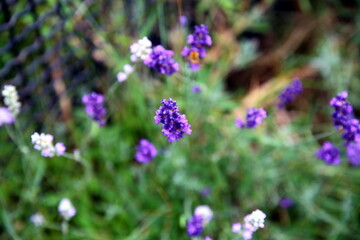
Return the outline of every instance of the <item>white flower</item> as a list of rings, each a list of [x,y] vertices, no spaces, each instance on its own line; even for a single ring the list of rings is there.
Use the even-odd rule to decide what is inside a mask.
[[[4,98],[4,102],[8,109],[15,118],[19,113],[20,111],[21,104],[19,101],[19,97],[17,91],[15,87],[11,85],[5,85],[3,90],[2,93],[2,94]]]
[[[123,72],[119,72],[117,75],[117,81],[122,82],[126,80],[127,78],[127,74]]]
[[[31,136],[32,144],[34,144],[34,149],[41,151],[41,155],[45,157],[52,157],[56,154],[58,156],[63,155],[66,149],[66,148],[63,143],[57,143],[54,147],[53,142],[53,136],[49,134],[42,133],[40,134],[36,132]]]
[[[144,37],[131,45],[130,47],[130,51],[132,54],[130,58],[131,61],[133,62],[137,62],[137,61],[146,59],[152,51],[152,44],[150,40],[149,41],[147,37]]]
[[[36,227],[40,227],[45,223],[45,219],[41,213],[35,213],[37,214],[33,214],[30,218],[30,220]]]
[[[58,208],[59,214],[67,221],[69,220],[76,215],[76,210],[69,199],[65,198],[61,200],[59,205]]]
[[[252,226],[255,230],[259,228],[264,228],[264,223],[266,216],[266,214],[262,212],[263,211],[256,209],[258,210],[253,211],[252,213],[248,215],[244,218],[245,224],[248,224]]]
[[[213,213],[209,206],[205,205],[197,206],[194,212],[194,215],[198,216],[202,216],[201,217],[203,221],[205,225],[206,224],[211,221],[212,217],[213,217]]]
[[[134,69],[131,65],[127,64],[125,64],[123,68],[125,73],[128,75],[132,73],[134,70]]]
[[[123,82],[123,81],[127,80],[128,76],[134,71],[134,69],[131,65],[127,64],[123,67],[124,72],[119,72],[117,75],[117,79],[119,82]]]

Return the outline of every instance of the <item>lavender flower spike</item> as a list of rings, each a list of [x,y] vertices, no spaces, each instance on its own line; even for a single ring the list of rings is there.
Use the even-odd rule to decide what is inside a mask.
[[[249,128],[255,128],[256,126],[261,124],[264,118],[265,119],[267,116],[267,114],[265,110],[261,108],[257,109],[258,108],[249,108],[248,110],[247,108],[246,125]]]
[[[144,58],[144,64],[151,68],[153,68],[157,70],[160,74],[169,75],[167,76],[171,75],[179,70],[179,66],[177,62],[173,59],[174,52],[170,50],[165,49],[160,45],[158,45],[153,48],[153,50],[145,60]]]
[[[98,122],[99,126],[104,126],[106,123],[106,110],[104,106],[103,105],[105,99],[103,95],[92,92],[94,93],[84,95],[82,99],[82,102],[86,105],[85,108],[86,113],[90,116],[92,120]]]
[[[336,127],[336,128],[341,130],[345,128],[348,124],[349,120],[352,118],[353,114],[353,108],[349,102],[347,100],[348,94],[345,90],[344,92],[337,94],[337,96],[330,101],[329,105],[333,107],[334,111],[332,115],[333,119],[333,122]]]
[[[194,215],[187,223],[187,232],[188,236],[192,237],[196,236],[200,236],[202,234],[203,230],[203,221],[201,217],[201,216]]]
[[[157,154],[157,150],[155,146],[149,141],[145,139],[141,139],[139,145],[136,146],[137,152],[135,156],[135,160],[141,163],[147,163],[151,161]]]
[[[298,79],[300,78],[296,78],[293,82],[284,89],[279,96],[278,108],[282,108],[286,105],[294,101],[297,96],[302,92],[302,84],[301,80]]]
[[[190,135],[192,131],[191,126],[188,122],[185,115],[180,114],[176,101],[174,101],[170,98],[168,99],[164,99],[160,102],[165,106],[161,106],[156,112],[156,116],[154,118],[156,124],[162,123],[162,132],[167,138],[169,142],[179,141],[182,137],[183,138],[185,133]]]
[[[326,164],[331,165],[336,165],[340,163],[341,161],[340,154],[340,150],[334,146],[331,142],[325,142],[322,147],[318,150],[316,154],[317,158],[318,158],[324,161]]]
[[[203,24],[202,24],[199,26],[195,26],[195,29],[194,33],[189,35],[187,39],[187,43],[193,47],[198,49],[201,58],[204,58],[206,54],[205,46],[211,46],[212,44],[212,40],[209,34],[208,28],[209,27]]]

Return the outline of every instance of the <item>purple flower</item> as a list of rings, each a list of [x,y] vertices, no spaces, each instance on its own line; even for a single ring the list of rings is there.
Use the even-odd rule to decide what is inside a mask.
[[[331,142],[325,142],[321,148],[317,151],[316,156],[318,158],[324,161],[326,164],[331,165],[336,165],[340,163],[341,161],[340,154],[340,150],[334,146]]]
[[[160,45],[157,45],[149,55],[144,61],[144,64],[151,68],[153,68],[157,70],[160,74],[163,74],[170,75],[179,70],[179,66],[177,62],[172,58],[174,54],[174,52],[170,50],[167,50]]]
[[[329,105],[333,107],[334,111],[332,115],[333,119],[333,122],[337,129],[345,129],[348,124],[349,119],[352,119],[353,113],[353,108],[349,102],[347,100],[348,94],[345,90],[344,92],[337,94],[337,96],[330,101]]]
[[[195,84],[192,88],[192,92],[197,94],[201,92],[201,90],[200,86],[196,85]]]
[[[360,165],[360,144],[358,143],[356,144],[351,144],[347,146],[346,155],[347,153],[348,162],[349,162],[351,166],[356,167]]]
[[[188,236],[192,237],[195,236],[200,236],[202,234],[203,230],[203,221],[201,217],[201,216],[194,215],[189,221],[188,219],[187,226],[187,232]]]
[[[167,138],[169,142],[179,141],[182,137],[183,138],[185,133],[190,135],[192,131],[191,126],[188,122],[185,115],[181,115],[177,106],[176,102],[170,98],[168,99],[163,99],[160,103],[164,105],[159,108],[156,112],[156,116],[154,118],[156,124],[162,123],[162,132]]]
[[[345,144],[347,145],[352,142],[359,142],[360,140],[360,125],[358,120],[356,119],[352,119],[348,120],[347,124],[342,127],[344,127],[343,130],[344,131],[343,136],[344,141],[345,139]]]
[[[105,99],[103,95],[92,92],[94,93],[84,95],[82,99],[82,102],[86,105],[85,108],[86,113],[95,121],[98,122],[99,126],[104,126],[106,122],[106,110],[104,106],[103,105]]]
[[[200,191],[200,195],[204,197],[205,197],[211,194],[211,188],[206,187],[208,188],[204,188]]]
[[[207,235],[204,239],[203,237],[203,240],[211,240],[213,239],[208,236]]]
[[[14,116],[13,115],[8,109],[9,108],[1,107],[0,108],[0,126],[4,125],[5,124],[12,124],[15,120]]]
[[[198,49],[194,47],[189,48],[186,46],[185,46],[182,51],[182,56],[186,58],[190,64],[190,66],[189,66],[192,71],[197,71],[200,67],[200,53],[199,49]]]
[[[347,100],[348,94],[345,90],[344,92],[337,94],[337,96],[330,101],[329,105],[333,107],[334,111],[332,115],[333,119],[333,123],[339,131],[343,131],[343,138],[345,141],[345,146],[351,143],[360,141],[360,125],[358,120],[353,117],[353,108]]]
[[[292,199],[288,197],[282,197],[279,202],[279,206],[282,208],[286,209],[291,207],[294,204]]]
[[[286,105],[294,101],[297,96],[302,92],[302,82],[298,79],[300,78],[296,78],[293,82],[284,89],[279,96],[278,108],[282,108]]]
[[[208,30],[208,26],[202,24],[199,26],[195,26],[195,30],[193,34],[188,35],[187,42],[190,45],[195,48],[199,49],[199,53],[201,58],[205,57],[206,53],[205,48],[205,46],[211,46],[212,44],[212,40],[209,34]]]
[[[235,126],[239,128],[240,128],[240,129],[245,127],[245,123],[243,122],[242,117],[241,119],[240,117],[236,119],[235,122]]]
[[[249,108],[248,110],[247,108],[246,122],[246,126],[249,128],[254,128],[258,125],[262,123],[263,119],[265,119],[267,116],[267,114],[265,110],[261,108],[257,109],[258,108]]]
[[[147,163],[151,161],[157,154],[157,150],[155,146],[149,141],[145,139],[141,139],[139,145],[136,146],[136,148],[137,152],[135,156],[135,160],[141,163]]]

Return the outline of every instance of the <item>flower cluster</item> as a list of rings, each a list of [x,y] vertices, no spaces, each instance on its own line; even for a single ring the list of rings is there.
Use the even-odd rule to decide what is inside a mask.
[[[147,163],[151,161],[157,154],[157,150],[155,146],[149,141],[145,139],[141,139],[139,145],[136,146],[136,148],[137,152],[135,156],[135,160],[141,163]]]
[[[45,157],[52,157],[56,155],[59,156],[63,155],[65,153],[66,149],[65,145],[63,143],[59,142],[54,145],[53,144],[53,136],[49,134],[42,133],[40,134],[36,132],[31,135],[32,144],[34,144],[34,149],[41,151],[41,155]]]
[[[325,142],[321,148],[317,151],[316,156],[320,159],[322,160],[329,165],[336,165],[340,163],[341,161],[340,154],[340,150],[336,147],[330,142]]]
[[[278,107],[278,108],[282,108],[286,105],[294,101],[298,95],[302,92],[302,83],[300,79],[298,78],[295,79],[295,80],[282,91],[279,96]]]
[[[100,94],[94,92],[90,94],[85,94],[82,99],[82,101],[85,105],[85,109],[86,113],[90,116],[92,120],[98,122],[99,126],[104,126],[106,123],[106,110],[103,104],[105,100],[104,96]]]
[[[159,103],[164,104],[156,111],[156,115],[154,118],[156,124],[162,123],[162,132],[167,138],[169,142],[179,141],[182,137],[183,138],[185,133],[190,135],[192,131],[191,126],[188,122],[185,115],[180,114],[176,101],[174,101],[170,98],[168,99],[164,99]]]
[[[19,97],[17,91],[15,87],[11,85],[5,85],[3,90],[2,93],[2,94],[4,98],[4,102],[8,109],[11,114],[12,114],[14,118],[16,118],[20,111],[21,104],[19,101]]]
[[[130,60],[133,62],[144,61],[149,55],[152,51],[152,44],[150,40],[146,37],[143,37],[143,38],[134,43],[130,46],[130,52],[133,54],[130,56]]]
[[[71,202],[68,198],[65,198],[61,200],[58,207],[59,214],[64,218],[64,220],[68,221],[69,220],[76,215],[76,210],[74,206],[73,206]]]
[[[134,69],[131,65],[127,64],[125,64],[123,68],[124,71],[123,72],[119,72],[117,75],[117,81],[121,82],[125,81],[128,77],[134,70]]]
[[[232,232],[233,232],[242,236],[244,240],[248,240],[252,239],[252,237],[253,233],[257,231],[260,228],[265,228],[264,224],[266,216],[267,215],[260,210],[256,210],[244,217],[244,224],[242,225],[238,222],[233,224],[232,227]]]
[[[353,117],[353,108],[347,100],[348,94],[345,90],[344,92],[337,94],[337,96],[330,101],[329,105],[335,109],[332,115],[334,125],[338,130],[343,131],[343,139],[345,140],[345,144],[349,144],[353,142],[357,142],[360,141],[360,125],[358,120]]]
[[[213,213],[211,209],[206,205],[201,205],[196,208],[192,217],[187,221],[187,225],[186,227],[188,236],[192,237],[201,235],[203,231],[203,229],[211,220],[213,216]]]
[[[237,118],[235,121],[235,126],[237,126],[238,128],[242,128],[246,127],[249,128],[254,128],[262,123],[263,121],[267,116],[267,115],[266,111],[262,108],[256,109],[258,108],[249,108],[248,110],[247,108],[246,122],[245,124],[241,118]]]
[[[208,30],[208,26],[202,24],[199,26],[195,26],[195,30],[194,33],[189,35],[187,39],[187,43],[191,46],[185,46],[182,51],[182,56],[186,58],[190,64],[190,68],[192,71],[196,71],[200,68],[200,64],[202,57],[203,59],[206,55],[206,48],[204,47],[211,46],[212,44],[212,40],[209,34]]]
[[[144,58],[144,64],[151,68],[154,68],[158,73],[166,75],[171,75],[179,70],[179,66],[177,62],[173,59],[174,52],[172,50],[168,50],[161,46],[162,45],[158,45],[153,48],[153,50],[145,60]]]

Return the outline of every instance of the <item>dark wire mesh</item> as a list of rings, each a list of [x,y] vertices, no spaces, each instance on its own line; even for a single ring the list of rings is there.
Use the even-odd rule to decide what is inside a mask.
[[[17,86],[22,100],[27,102],[22,111],[28,112],[36,109],[37,114],[35,117],[39,120],[60,101],[69,89],[73,89],[86,81],[87,83],[103,72],[104,67],[99,65],[91,56],[92,48],[91,44],[85,43],[78,39],[86,39],[85,32],[81,32],[82,19],[76,19],[76,9],[72,4],[72,0],[29,0],[25,1],[5,0],[0,0],[0,80],[2,84],[9,83]],[[41,98],[33,98],[34,94]],[[78,46],[75,45],[78,40]]]

